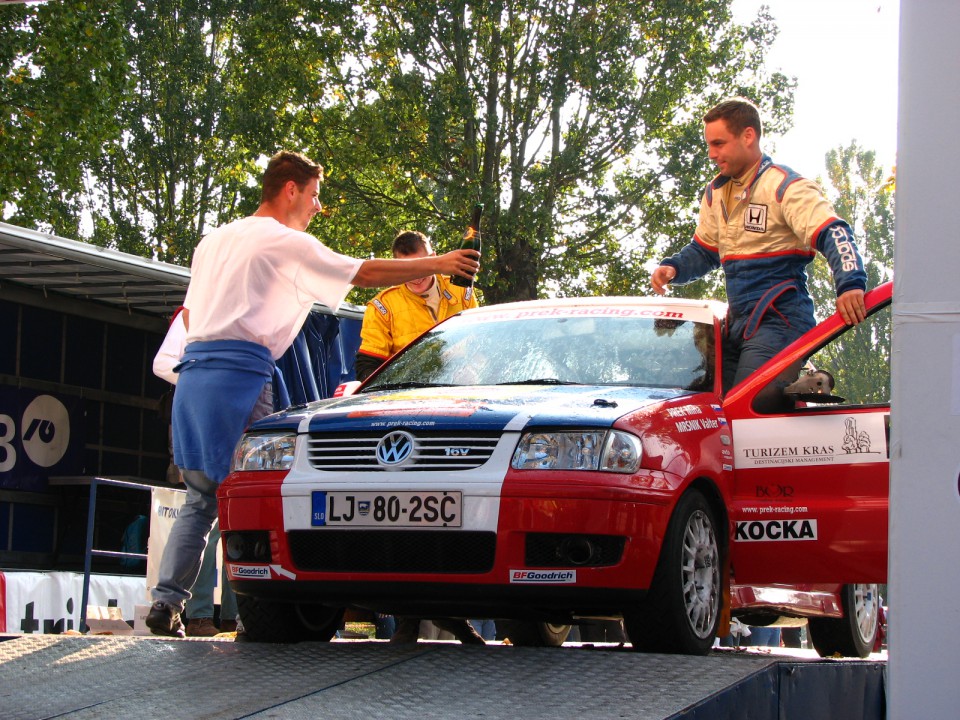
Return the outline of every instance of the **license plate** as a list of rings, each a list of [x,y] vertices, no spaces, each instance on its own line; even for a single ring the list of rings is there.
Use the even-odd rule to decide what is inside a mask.
[[[339,492],[313,491],[311,526],[416,527],[461,527],[462,492],[399,492],[389,493],[367,492]]]

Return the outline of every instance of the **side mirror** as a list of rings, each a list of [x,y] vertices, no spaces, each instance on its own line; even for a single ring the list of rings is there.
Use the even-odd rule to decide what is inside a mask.
[[[807,370],[802,372],[798,380],[784,388],[783,392],[785,396],[791,400],[809,402],[820,404],[837,404],[845,402],[845,398],[831,394],[836,384],[832,374],[824,370]]]

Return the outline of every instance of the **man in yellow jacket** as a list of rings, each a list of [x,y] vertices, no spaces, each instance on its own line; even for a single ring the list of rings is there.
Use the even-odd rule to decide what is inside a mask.
[[[441,321],[465,309],[474,307],[478,304],[472,287],[465,288],[451,284],[449,276],[430,275],[425,277],[383,290],[367,304],[361,330],[361,344],[355,361],[355,375],[357,380],[364,380],[385,361],[420,335]],[[414,258],[434,255],[430,242],[423,233],[416,231],[402,231],[395,237],[392,247],[393,258]],[[464,644],[483,644],[484,640],[465,619],[433,618],[437,630],[449,632]],[[420,635],[421,618],[402,617],[397,619],[397,628],[390,640],[395,643],[415,643]]]
[[[355,372],[356,380],[364,380],[390,357],[437,323],[465,309],[474,307],[478,304],[472,287],[465,288],[451,284],[449,276],[430,275],[422,278],[383,290],[367,304],[361,330],[362,342],[356,357]],[[429,241],[423,233],[416,231],[403,231],[394,238],[392,249],[394,258],[414,258],[434,255]]]

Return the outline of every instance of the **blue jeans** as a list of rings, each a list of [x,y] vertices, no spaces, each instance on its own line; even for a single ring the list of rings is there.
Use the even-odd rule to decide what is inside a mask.
[[[751,626],[751,636],[744,639],[743,645],[756,646],[761,646],[780,647],[780,627],[759,627]]]
[[[214,618],[214,593],[217,582],[216,562],[217,546],[220,536],[219,523],[213,526],[210,533],[197,580],[191,590],[191,596],[185,603],[185,613],[190,619],[209,618]],[[227,575],[225,565],[220,576],[221,588],[221,620],[232,620],[236,618],[237,612],[237,603],[235,594],[227,579]]]
[[[750,626],[750,636],[742,636],[732,634],[720,639],[719,644],[724,647],[749,647],[764,646],[779,647],[780,643],[780,627],[766,627]]]
[[[496,630],[495,621],[491,619],[472,619],[469,622],[481,637],[485,640],[496,640]]]
[[[216,495],[217,485],[201,471],[183,471],[182,476],[187,488],[186,499],[172,527],[162,557],[158,574],[158,582],[152,593],[153,601],[162,601],[173,607],[177,612],[183,612],[185,601],[191,597],[188,589],[193,587],[197,580],[208,537],[217,518],[218,508]]]
[[[199,470],[182,470],[182,477],[187,488],[186,499],[174,523],[164,549],[159,569],[157,585],[152,590],[152,600],[166,603],[179,613],[184,612],[185,603],[191,596],[189,589],[196,584],[210,533],[218,516],[217,484]],[[273,412],[273,396],[272,383],[267,381],[249,416],[250,423]],[[241,438],[237,437],[234,444]]]
[[[743,338],[745,319],[739,318],[732,323],[723,342],[723,389],[724,393],[747,378],[762,365],[799,337],[813,326],[813,322],[801,317],[786,319],[777,313],[771,311],[765,315],[753,335],[748,338]]]

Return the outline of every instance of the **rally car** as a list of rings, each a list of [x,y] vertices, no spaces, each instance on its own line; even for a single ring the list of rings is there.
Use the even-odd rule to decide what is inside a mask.
[[[822,359],[841,364],[845,353],[831,353],[848,329],[834,314],[725,395],[720,390],[724,304],[669,298],[608,297],[544,300],[497,305],[463,312],[426,333],[345,395],[290,409],[252,424],[238,446],[232,472],[220,488],[220,519],[229,578],[237,592],[241,617],[250,640],[275,641],[332,638],[347,607],[421,617],[492,617],[515,644],[558,645],[578,621],[621,617],[634,649],[694,655],[707,652],[735,614],[762,625],[786,616],[809,617],[812,640],[822,654],[866,655],[877,633],[878,583],[886,582],[889,404],[870,395],[878,384],[867,382],[867,395],[843,402],[839,394],[853,376],[842,367],[817,378],[808,368]],[[889,341],[889,330],[874,320],[891,299],[889,283],[866,294],[870,318],[854,331],[867,334],[868,352]]]

